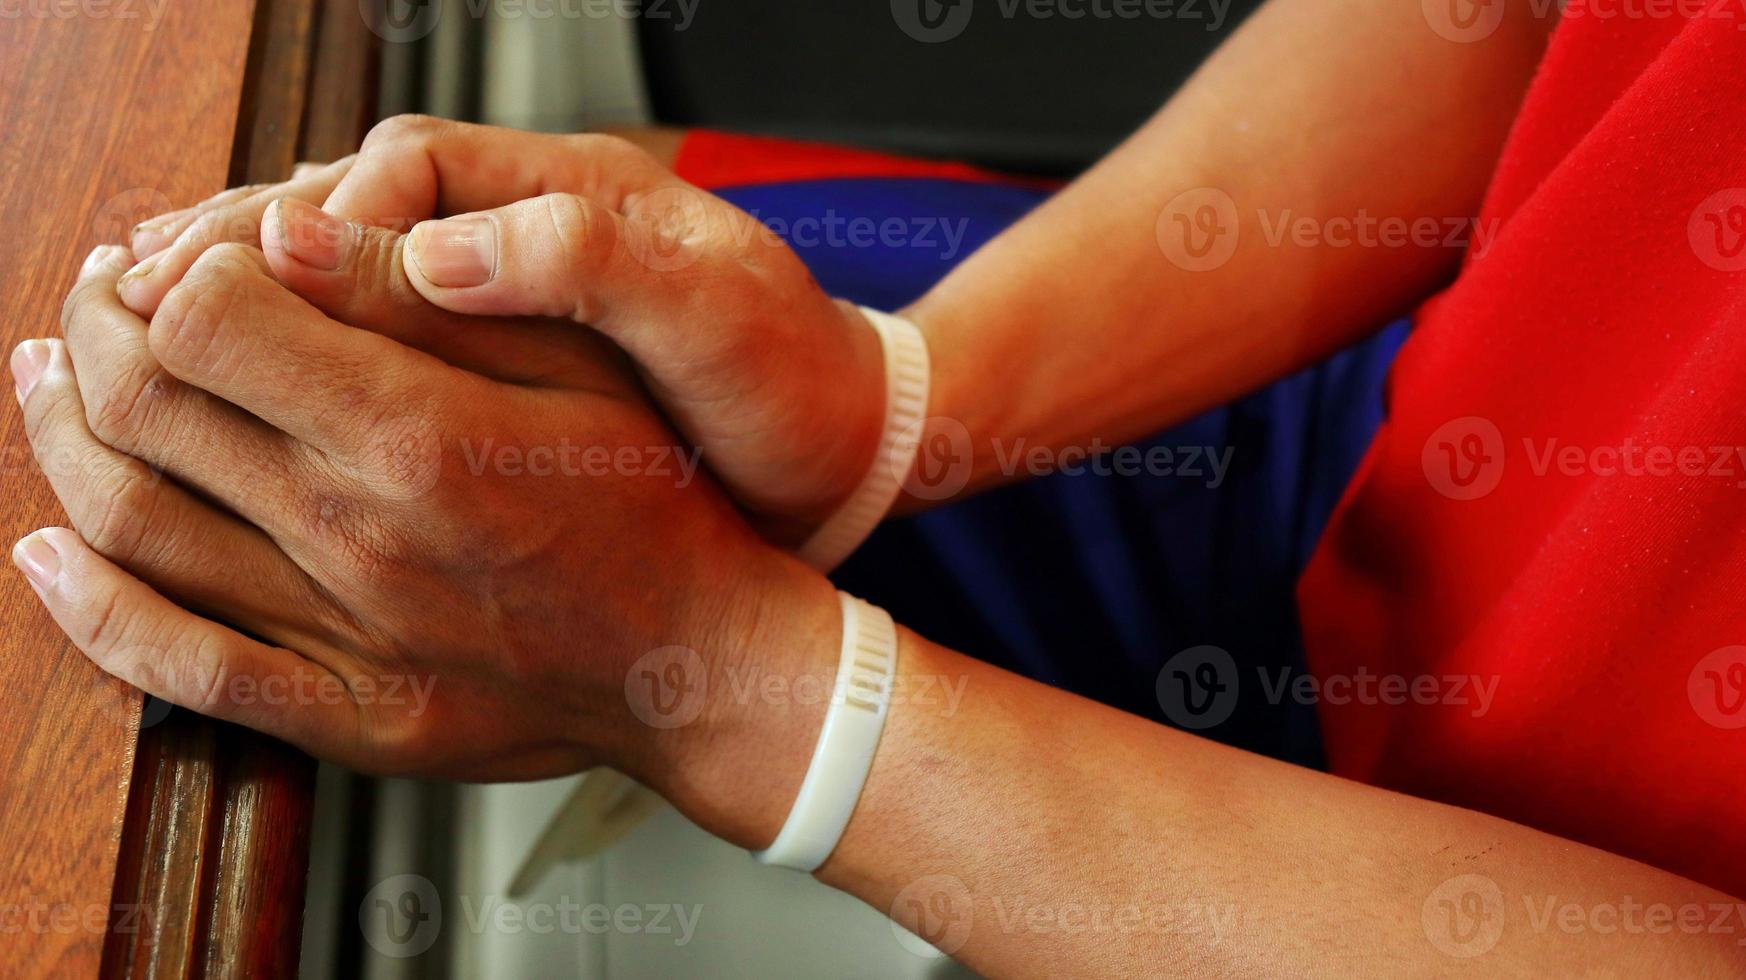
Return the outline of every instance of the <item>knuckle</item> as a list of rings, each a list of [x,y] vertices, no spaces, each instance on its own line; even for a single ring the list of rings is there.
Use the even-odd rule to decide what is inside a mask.
[[[206,278],[235,279],[253,276],[259,274],[260,266],[255,257],[260,253],[245,242],[223,241],[214,244],[203,252],[191,266],[185,278]]]
[[[202,257],[213,248],[225,244],[259,244],[259,221],[251,219],[250,211],[235,202],[214,206],[199,215],[177,239],[175,247],[185,250],[203,250]]]
[[[162,399],[168,388],[169,378],[157,364],[148,360],[130,358],[125,364],[116,366],[114,379],[87,402],[85,415],[88,426],[97,438],[108,445],[125,450],[136,446],[140,436],[148,427],[149,414]]]
[[[192,696],[187,707],[201,714],[212,715],[220,713],[228,704],[228,696],[230,671],[221,642],[212,633],[204,633],[181,645],[184,669],[188,678],[186,689]]]
[[[90,277],[81,277],[69,291],[61,307],[60,326],[64,336],[74,336],[80,327],[95,317],[102,317],[108,312],[103,302],[104,296],[114,296],[114,286],[106,281]]]
[[[165,298],[151,324],[148,337],[152,351],[164,362],[176,364],[203,364],[214,351],[214,345],[231,321],[246,314],[255,267],[234,255],[231,248],[220,246],[206,251],[184,278]]]
[[[93,473],[100,473],[116,454],[92,440],[78,438],[69,432],[70,427],[57,427],[50,429],[45,438],[31,443],[32,454],[41,473],[46,477],[57,496],[65,502],[66,509],[77,521],[79,508],[87,506],[93,494],[89,487]]]
[[[321,375],[326,379],[323,404],[316,408],[312,426],[340,444],[348,461],[371,481],[390,471],[439,452],[444,400],[404,365],[381,367],[336,357],[321,364]]]
[[[350,289],[341,301],[363,309],[367,303],[377,318],[382,318],[385,310],[410,311],[425,308],[426,302],[406,278],[400,250],[404,243],[404,237],[385,233],[373,228],[357,228],[353,234],[350,257],[347,261],[351,275]]]
[[[410,414],[379,415],[373,420],[371,448],[376,460],[373,472],[383,497],[395,501],[415,501],[425,496],[439,482],[441,467],[441,427],[431,414]]]
[[[303,502],[298,509],[304,516],[298,534],[307,544],[307,551],[335,564],[338,581],[345,583],[368,583],[364,587],[379,590],[409,559],[413,550],[391,530],[381,516],[372,512],[373,502],[355,500],[342,495],[322,494]]]
[[[375,124],[368,133],[363,145],[367,149],[380,144],[391,144],[424,140],[441,131],[450,124],[435,117],[421,114],[408,113],[389,117]]]
[[[623,208],[631,252],[639,261],[661,272],[686,268],[707,253],[714,252],[721,258],[743,255],[745,249],[767,232],[754,218],[744,217],[751,224],[741,224],[734,209],[720,207],[718,201],[706,193],[688,185],[669,185],[628,196]]]
[[[595,206],[585,198],[573,194],[553,193],[540,198],[545,207],[544,214],[554,239],[563,247],[565,253],[573,259],[582,254],[595,231],[598,218]]]
[[[95,611],[87,619],[78,641],[81,648],[99,655],[129,648],[139,639],[133,636],[135,632],[136,611],[127,600],[124,590],[119,583],[111,583],[90,607]]]
[[[606,225],[598,205],[580,196],[569,194],[550,194],[540,199],[544,205],[542,212],[550,234],[573,281],[587,281],[573,277],[585,277],[596,263],[600,247],[599,236],[605,233]],[[577,310],[577,319],[586,321],[588,311]]]
[[[153,513],[160,496],[155,478],[143,465],[133,461],[110,464],[110,469],[93,479],[89,507],[78,530],[94,550],[120,563],[129,563],[138,555],[153,523]]]
[[[197,205],[186,208],[170,208],[159,212],[152,215],[136,225],[134,230],[162,225],[169,219],[182,216],[183,214],[194,210]]]
[[[23,425],[26,437],[40,462],[49,453],[59,451],[64,434],[58,422],[66,418],[69,412],[68,402],[75,387],[70,383],[63,383],[56,372],[49,372],[42,377],[23,406]]]

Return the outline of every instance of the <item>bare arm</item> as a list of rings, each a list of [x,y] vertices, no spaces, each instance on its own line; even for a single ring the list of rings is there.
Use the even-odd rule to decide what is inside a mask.
[[[968,259],[906,312],[926,330],[937,368],[932,413],[964,424],[976,454],[970,489],[1001,481],[991,449],[994,439],[1054,447],[1130,440],[1258,387],[1356,339],[1432,291],[1452,274],[1462,249],[1444,243],[1452,226],[1463,245],[1505,135],[1544,47],[1551,21],[1512,1],[1494,34],[1467,44],[1434,31],[1418,3],[1393,0],[1275,0],[1258,11],[1148,124],[1084,176]],[[1416,220],[1438,228],[1429,236],[1405,234]]]
[[[868,785],[843,841],[818,874],[992,976],[1081,975],[1633,975],[1734,976],[1746,967],[1740,902],[1682,878],[1497,818],[1386,791],[1233,750],[1031,682],[905,634],[897,698]],[[929,331],[940,386],[932,411],[962,421],[976,439],[979,485],[1000,480],[988,451],[995,436],[1057,446],[1133,437],[1266,382],[1356,337],[1449,277],[1460,252],[1441,243],[1395,247],[1298,243],[1268,232],[1293,218],[1470,218],[1545,39],[1546,25],[1513,8],[1489,41],[1461,45],[1432,32],[1417,4],[1281,2],[1265,8],[1146,128],[1082,179],[981,251],[908,312]],[[720,705],[677,754],[640,772],[706,828],[753,849],[774,838],[807,766],[820,712]],[[1214,268],[1202,268],[1158,240],[1179,194],[1214,187],[1237,206],[1237,247]],[[837,619],[822,588],[756,647],[761,651],[832,650]],[[828,683],[828,661],[786,667]]]
[[[1669,873],[1480,813],[1416,799],[1234,750],[1020,678],[905,633],[892,709],[869,782],[844,839],[817,875],[939,944],[987,976],[1279,976],[1582,975],[1732,977],[1746,970],[1746,904]],[[816,712],[766,702],[720,710],[690,736],[693,754],[682,765],[653,767],[642,774],[706,828],[751,849],[773,840],[804,774],[818,726]],[[829,588],[819,588],[787,631],[758,649],[830,651],[838,628]],[[808,667],[827,685],[833,665],[826,656]]]
[[[292,267],[291,243],[349,241],[352,266],[328,284],[389,281],[407,244],[379,230],[348,239],[290,234],[298,209],[281,207],[264,253],[234,245],[208,250],[149,321],[125,310],[115,292],[129,257],[112,248],[92,256],[67,307],[68,341],[36,341],[14,356],[26,426],[41,460],[92,460],[48,470],[75,523],[100,541],[97,550],[63,528],[32,534],[14,553],[56,619],[103,668],[172,701],[270,732],[347,765],[471,778],[533,778],[610,762],[655,786],[704,827],[749,848],[770,843],[796,796],[824,715],[817,698],[763,698],[762,677],[830,689],[841,625],[830,583],[754,539],[725,501],[638,469],[561,485],[498,467],[421,466],[424,431],[472,445],[663,447],[671,437],[633,396],[578,376],[575,389],[492,382],[321,315],[277,280],[310,281],[329,273]],[[1746,967],[1732,899],[1669,874],[1480,814],[1409,798],[1230,750],[1011,675],[904,633],[897,699],[849,832],[818,875],[947,947],[987,975],[1325,974],[1740,975]],[[1452,213],[1476,194],[1485,154],[1456,154],[1436,124],[1353,140],[1329,127],[1370,125],[1385,109],[1340,102],[1340,96],[1413,81],[1355,65],[1347,50],[1418,65],[1372,21],[1351,13],[1330,26],[1296,0],[1267,11],[1153,127],[1098,172],[1184,169],[1138,207],[1096,176],[1000,242],[923,306],[985,317],[983,356],[1020,397],[964,401],[977,431],[1082,433],[1215,399],[1336,341],[1445,274],[1450,256],[1434,252],[1240,248],[1220,270],[1191,274],[1140,256],[1155,219],[1123,223],[1214,177],[1243,199],[1252,181],[1283,189],[1267,203],[1322,215],[1366,203],[1376,213]],[[711,671],[703,716],[678,728],[649,727],[625,685],[647,655],[680,649]],[[381,703],[268,703],[232,680],[326,679],[348,691],[387,677],[430,680],[429,711]],[[1186,145],[1174,119],[1246,120],[1259,158],[1290,159],[1288,132],[1330,132],[1329,160],[1282,171],[1225,164],[1210,135]],[[1271,127],[1217,105],[1208,76],[1244,74],[1305,114],[1276,107]],[[354,321],[428,328],[445,322],[399,280],[394,288],[348,310]],[[1411,183],[1440,160],[1468,183],[1464,201],[1398,191],[1384,201],[1317,195]],[[86,412],[80,387],[129,406],[147,379],[157,386],[153,413]],[[1440,67],[1449,98],[1485,101],[1481,74]],[[935,339],[947,377],[966,378],[970,354],[943,333]],[[1046,346],[1052,326],[1080,322],[1117,331]],[[1302,86],[1270,85],[1281,50],[1296,53]],[[246,634],[193,615],[170,599],[224,611]],[[999,278],[998,265],[1045,270],[1058,258],[1061,275]],[[1050,405],[1079,412],[1078,428],[1047,429]],[[1144,377],[1138,363],[1164,376],[1113,398],[1113,381]],[[312,536],[308,514],[346,516]],[[175,479],[135,479],[149,462]],[[1185,153],[1136,152],[1149,139]]]
[[[1502,0],[1473,10],[1500,20],[1484,38],[1463,43],[1429,23],[1424,5],[1396,0],[1275,0],[1255,15],[1146,126],[1089,173],[968,259],[907,312],[928,334],[934,365],[930,412],[957,442],[947,480],[911,486],[934,502],[1018,476],[997,465],[1022,438],[1029,472],[1034,450],[1125,442],[1256,387],[1350,341],[1447,280],[1458,260],[1503,139],[1546,41],[1549,22],[1530,0]],[[409,238],[413,256],[459,241],[492,253],[437,281],[413,269],[412,284],[428,302],[456,314],[572,318],[609,337],[633,359],[662,407],[771,541],[803,542],[859,486],[876,454],[886,405],[879,341],[855,306],[827,296],[790,248],[753,216],[684,182],[661,163],[673,153],[673,136],[640,138],[649,153],[614,137],[529,134],[422,119],[396,119],[376,129],[324,205],[341,218],[468,213],[468,221],[430,222]],[[143,316],[201,251],[201,236],[185,236],[145,273],[123,280],[122,298]]]

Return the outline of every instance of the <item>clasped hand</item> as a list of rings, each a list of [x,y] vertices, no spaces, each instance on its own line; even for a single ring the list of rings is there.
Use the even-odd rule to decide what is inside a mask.
[[[529,779],[610,763],[636,774],[669,766],[738,721],[711,703],[697,725],[668,728],[640,715],[625,678],[649,652],[681,647],[708,671],[755,657],[765,669],[828,674],[837,612],[828,583],[769,543],[793,544],[848,495],[871,460],[883,406],[877,341],[854,308],[825,297],[795,256],[746,215],[682,182],[629,144],[603,137],[548,137],[417,120],[378,126],[356,159],[305,170],[285,186],[240,189],[140,226],[130,247],[101,246],[87,259],[62,313],[63,338],[25,342],[11,358],[30,443],[73,525],[28,535],[13,554],[57,623],[103,669],[174,704],[257,728],[356,769],[475,779]],[[710,476],[656,462],[689,456],[698,447]],[[396,681],[429,697],[390,701],[378,694]]]

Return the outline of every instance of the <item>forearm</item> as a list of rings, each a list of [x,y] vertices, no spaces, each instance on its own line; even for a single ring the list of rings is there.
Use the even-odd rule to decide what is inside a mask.
[[[969,489],[1013,478],[1001,468],[994,444],[1052,447],[1128,441],[1255,388],[1343,345],[1436,288],[1451,273],[1472,230],[1455,225],[1474,216],[1501,144],[1544,45],[1547,24],[1524,3],[1512,3],[1500,29],[1483,41],[1456,44],[1431,30],[1419,4],[1380,0],[1275,0],[1256,13],[1149,123],[1091,171],[975,254],[906,312],[928,333],[936,369],[931,414],[960,422],[970,435],[976,463]],[[1221,244],[1234,236],[1235,251],[1196,257],[1182,251],[1183,221],[1198,247],[1209,239],[1199,208],[1228,201],[1219,223]],[[1383,237],[1382,219],[1401,232],[1415,221],[1436,221],[1436,234]]]
[[[1041,975],[1071,964],[1081,975],[1422,976],[1458,968],[1454,953],[1473,952],[1490,975],[1577,975],[1605,968],[1629,975],[1736,976],[1746,964],[1739,934],[1646,933],[1634,929],[1569,931],[1545,906],[1617,909],[1632,902],[1698,908],[1707,928],[1719,902],[1737,911],[1732,899],[1672,875],[1486,815],[1395,794],[1221,746],[999,671],[910,635],[902,651],[912,672],[965,679],[964,696],[955,714],[912,704],[893,716],[874,774],[842,844],[819,876],[917,929],[940,930],[945,922],[916,919],[929,905],[897,901],[905,888],[927,875],[949,875],[963,883],[958,907],[974,925],[956,954],[989,976]],[[1505,927],[1493,948],[1445,918],[1440,899],[1460,902],[1469,889],[1453,880],[1469,874],[1497,883]]]
[[[1009,674],[905,633],[892,708],[873,769],[847,833],[818,876],[944,946],[986,976],[1057,974],[1068,963],[1078,975],[1427,975],[1476,964],[1492,975],[1573,975],[1602,969],[1626,975],[1734,976],[1746,966],[1733,899],[1670,874],[1482,814],[1407,797],[1223,747]],[[712,676],[712,706],[688,763],[653,778],[695,821],[741,846],[760,849],[774,839],[806,769],[824,709],[769,692],[741,704]],[[787,624],[822,650],[784,642],[762,677],[781,676],[787,692],[798,675],[828,681],[835,656],[830,588],[821,585]],[[1504,928],[1493,941],[1462,934],[1443,904],[1487,892]],[[1644,909],[1659,902],[1683,916],[1694,908],[1703,928],[1644,925]],[[1711,930],[1718,907],[1727,909],[1730,931]],[[1584,911],[1581,928],[1569,927],[1567,905]]]

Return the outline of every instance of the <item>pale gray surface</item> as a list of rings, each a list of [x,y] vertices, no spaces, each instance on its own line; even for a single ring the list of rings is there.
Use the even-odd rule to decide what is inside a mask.
[[[445,975],[462,978],[557,977],[603,980],[827,977],[893,980],[974,976],[947,958],[922,958],[902,944],[886,916],[797,872],[759,866],[743,851],[716,840],[667,807],[602,858],[557,869],[525,900],[509,901],[507,885],[534,840],[580,776],[535,783],[460,787],[453,847],[455,882],[440,894],[441,939],[426,954],[399,958],[364,944],[365,975],[373,980]],[[645,123],[650,118],[630,22],[616,17],[547,18],[487,16],[481,24],[451,4],[426,42],[422,77],[412,80],[405,46],[385,45],[383,105],[394,112],[416,107],[439,115],[464,116],[475,103],[484,123],[563,132]],[[380,780],[374,828],[346,828],[342,808],[331,806],[315,827],[317,860],[310,891],[311,913],[338,900],[342,835],[373,832],[371,883],[423,872],[443,881],[420,855],[445,842],[421,839],[421,789],[414,783]],[[675,933],[655,934],[639,929],[543,929],[534,921],[567,905],[596,906],[609,909],[667,907],[666,922],[677,927],[673,906],[695,911],[695,931],[685,943]],[[317,963],[334,948],[331,927],[319,926],[306,937],[305,980],[331,975]],[[467,34],[483,31],[477,93],[467,60]],[[357,909],[343,909],[338,929],[357,928]]]
[[[575,132],[648,123],[648,102],[641,83],[642,72],[635,44],[635,24],[625,18],[599,11],[595,15],[564,18],[499,17],[487,20],[482,75],[481,122],[518,128],[558,132]]]
[[[798,872],[758,865],[746,853],[705,833],[666,807],[600,859],[558,869],[519,907],[529,910],[558,908],[566,898],[577,907],[598,903],[616,915],[629,908],[651,925],[658,908],[669,931],[657,933],[638,926],[590,931],[477,928],[476,916],[455,920],[462,905],[476,911],[505,901],[503,890],[526,851],[574,783],[567,779],[531,784],[466,787],[461,797],[460,894],[445,897],[445,924],[456,953],[454,975],[462,977],[531,976],[658,980],[679,976],[726,980],[792,977],[884,978],[895,980],[973,976],[948,958],[921,958],[904,945],[885,915]],[[680,906],[695,926],[688,940],[680,933]]]

